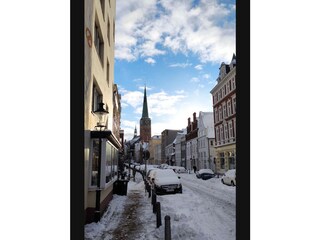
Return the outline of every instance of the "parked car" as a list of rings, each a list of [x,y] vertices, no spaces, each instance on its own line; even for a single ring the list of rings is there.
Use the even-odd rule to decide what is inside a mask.
[[[214,172],[210,169],[201,169],[196,173],[196,177],[200,179],[205,180],[212,178],[215,176]]]
[[[182,193],[182,187],[181,183],[180,178],[172,169],[163,169],[161,170],[153,170],[151,174],[152,179],[151,177],[152,186],[155,191],[156,194],[177,193]]]
[[[231,169],[227,171],[224,175],[221,180],[223,184],[225,184],[229,185],[236,186],[236,169]]]
[[[170,166],[167,168],[172,169],[177,173],[186,173],[187,172],[185,168],[180,166]]]
[[[150,169],[147,171],[145,184],[147,185],[145,186],[148,192],[150,190],[153,184],[151,180],[153,177],[155,171],[160,171],[163,169],[156,168],[152,168],[154,169]]]

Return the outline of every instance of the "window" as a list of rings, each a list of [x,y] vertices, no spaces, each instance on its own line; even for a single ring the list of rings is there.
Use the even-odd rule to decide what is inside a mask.
[[[223,118],[225,118],[230,114],[227,115],[226,109],[226,105],[224,101],[223,106]]]
[[[232,138],[233,138],[233,130],[232,121],[230,121],[228,122],[229,128],[229,137]]]
[[[222,123],[220,126],[220,137],[221,141],[224,141],[223,128]]]
[[[217,126],[216,128],[216,142],[219,142],[220,140],[219,128]]]
[[[222,120],[222,110],[220,105],[219,107],[219,116],[218,121]]]
[[[110,75],[109,77],[110,73],[110,66],[108,58],[107,59],[107,63],[106,76],[107,82],[109,87],[109,83]]]
[[[228,80],[227,85],[227,90],[226,90],[228,94],[230,91],[230,82]]]
[[[232,114],[231,109],[231,102],[232,101],[228,100],[227,105],[228,116],[230,116]]]
[[[236,97],[235,97],[232,99],[233,103],[233,113],[236,113]]]
[[[212,147],[213,145],[213,141],[211,139],[210,143]]]
[[[235,117],[233,121],[234,131],[234,135],[236,138],[236,119]]]
[[[104,44],[101,32],[100,33],[100,28],[98,24],[96,22],[95,24],[95,36],[94,34],[95,38],[94,41],[95,47],[99,57],[102,64],[103,66],[104,49]]]
[[[111,33],[110,28],[110,21],[108,17],[107,30],[107,34],[109,45],[110,47],[110,31]]]
[[[232,88],[235,89],[236,87],[235,78],[236,77],[232,78]]]
[[[215,108],[215,112],[214,116],[215,118],[214,117],[216,124],[218,121],[218,112],[217,108]]]
[[[98,172],[99,154],[99,140],[97,139],[93,139],[92,144],[92,152],[91,157],[92,155],[91,166],[91,186],[97,186]]]
[[[228,126],[226,123],[224,126],[224,135],[226,141],[229,137],[228,136]]]
[[[93,112],[98,109],[98,104],[103,101],[102,100],[103,97],[95,82],[95,80],[93,84],[92,101],[92,112]]]
[[[115,42],[115,21],[113,19],[113,42]]]
[[[226,96],[225,95],[225,87],[223,85],[222,90],[222,97]]]
[[[104,19],[105,16],[105,0],[100,0],[101,7],[103,16]]]

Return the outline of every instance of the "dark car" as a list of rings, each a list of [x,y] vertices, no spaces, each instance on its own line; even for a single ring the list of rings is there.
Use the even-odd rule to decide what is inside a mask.
[[[215,176],[214,172],[210,169],[201,169],[196,173],[196,177],[200,179],[205,180],[213,178]]]

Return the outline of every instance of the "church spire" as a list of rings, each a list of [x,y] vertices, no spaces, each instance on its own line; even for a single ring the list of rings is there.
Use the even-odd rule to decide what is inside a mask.
[[[146,87],[145,85],[144,92],[144,98],[143,105],[142,118],[149,118],[148,113],[147,99],[146,92]]]
[[[134,136],[135,138],[137,135],[137,130],[135,125]]]

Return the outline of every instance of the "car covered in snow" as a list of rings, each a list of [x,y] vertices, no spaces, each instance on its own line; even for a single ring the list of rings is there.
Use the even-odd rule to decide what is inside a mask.
[[[210,169],[201,169],[196,173],[196,177],[200,179],[205,180],[212,178],[215,176],[214,172]]]
[[[186,173],[187,172],[185,168],[180,166],[170,166],[167,168],[172,169],[177,173]]]
[[[159,169],[161,170],[156,170],[152,171],[151,175],[151,179],[152,187],[155,191],[156,194],[178,193],[182,193],[182,185],[180,179],[180,177],[171,169]]]
[[[227,171],[224,175],[221,180],[223,184],[234,186],[236,186],[236,169],[231,169]]]

